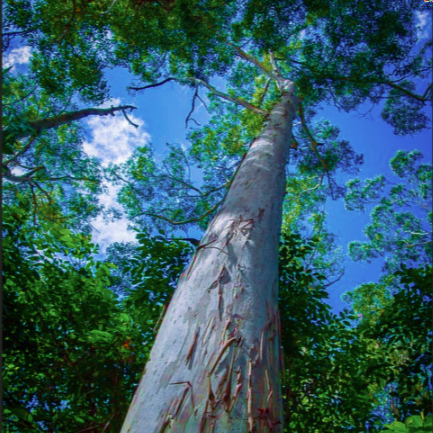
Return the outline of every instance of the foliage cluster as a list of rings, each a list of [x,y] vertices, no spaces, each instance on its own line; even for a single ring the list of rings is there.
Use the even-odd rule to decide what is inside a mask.
[[[344,310],[339,316],[331,313],[329,305],[323,302],[328,296],[324,286],[325,276],[317,271],[308,269],[308,253],[315,248],[317,238],[307,242],[298,235],[284,236],[280,249],[280,307],[282,324],[285,365],[283,384],[287,432],[298,431],[333,431],[337,432],[358,431],[370,426],[369,432],[380,431],[389,416],[399,420],[417,413],[431,413],[430,403],[433,396],[431,363],[432,351],[431,312],[432,304],[431,281],[432,265],[423,268],[403,268],[396,273],[401,277],[404,287],[380,312],[379,320],[373,323],[364,315],[366,310],[355,305],[351,311]],[[391,390],[387,400],[383,401],[383,389]],[[361,295],[357,292],[360,299],[368,298],[369,293]],[[383,410],[374,409],[381,405]]]
[[[109,263],[94,262],[93,258],[96,248],[85,234],[75,235],[62,227],[48,224],[38,229],[25,227],[30,216],[23,206],[3,206],[3,300],[4,304],[3,381],[3,412],[6,431],[14,432],[103,430],[114,432],[119,431],[124,415],[149,353],[143,333],[150,325],[140,322],[118,303],[114,294],[109,288],[111,284],[110,268],[116,266]],[[35,233],[41,236],[35,239]]]

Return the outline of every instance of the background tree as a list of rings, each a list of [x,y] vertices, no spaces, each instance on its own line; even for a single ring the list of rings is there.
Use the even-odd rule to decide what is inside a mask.
[[[27,200],[33,217],[28,224],[38,225],[38,221],[56,223],[90,232],[90,220],[100,214],[103,208],[95,198],[105,190],[102,184],[103,173],[100,164],[97,160],[86,155],[83,150],[83,128],[77,121],[91,115],[104,116],[134,108],[130,106],[113,107],[108,109],[92,108],[77,110],[77,106],[70,103],[70,96],[67,91],[59,98],[51,97],[48,92],[40,88],[37,81],[26,75],[13,75],[9,69],[4,75],[3,84],[3,158],[2,162],[3,194],[4,203],[11,204],[17,202],[17,194],[21,196],[20,200]],[[109,208],[104,215],[109,216]]]
[[[326,277],[323,270],[311,270],[307,268],[312,252],[317,251],[318,243],[324,243],[315,238],[307,242],[299,235],[287,236],[283,234],[283,241],[280,247],[280,288],[279,303],[282,314],[282,329],[285,366],[283,377],[283,394],[285,409],[285,431],[328,431],[345,432],[360,429],[368,423],[372,424],[378,417],[372,413],[376,400],[369,395],[383,383],[382,371],[377,374],[368,374],[368,370],[374,370],[381,361],[383,354],[372,345],[372,341],[359,334],[356,328],[352,328],[354,316],[345,311],[338,316],[331,313],[329,305],[322,301],[328,297],[326,289]]]
[[[116,302],[113,292],[109,290],[111,263],[94,262],[92,255],[96,248],[90,241],[90,237],[83,234],[76,235],[56,224],[43,224],[43,229],[36,227],[26,228],[26,220],[32,217],[23,205],[3,208],[3,286],[4,306],[3,380],[4,428],[12,432],[73,431],[119,431],[126,408],[125,395],[130,394],[148,355],[148,347],[142,344],[140,322],[132,321],[131,315]],[[44,237],[34,237],[43,231]]]
[[[430,314],[432,298],[430,285],[432,272],[431,231],[431,213],[429,209],[432,193],[432,164],[421,164],[422,153],[418,151],[406,152],[398,151],[390,163],[391,168],[403,183],[397,184],[392,183],[382,176],[367,180],[363,188],[358,178],[348,182],[348,193],[345,198],[346,206],[349,210],[365,210],[369,204],[376,204],[371,213],[372,223],[366,226],[367,242],[352,242],[349,246],[349,254],[353,260],[371,261],[381,256],[387,256],[382,269],[384,273],[377,283],[364,284],[345,294],[343,298],[360,318],[358,328],[360,333],[376,341],[376,345],[384,349],[383,365],[379,366],[387,375],[385,392],[382,396],[385,400],[386,415],[398,420],[420,412],[429,412],[432,393],[429,379],[432,375],[431,364],[427,359],[432,353],[431,319]],[[415,335],[422,333],[421,339]]]
[[[422,263],[430,263],[433,257],[431,236],[433,220],[430,204],[432,199],[432,164],[421,163],[422,153],[415,150],[411,152],[398,151],[395,156],[390,162],[391,169],[404,183],[394,184],[381,175],[366,181],[363,188],[359,179],[353,179],[347,183],[348,190],[345,199],[346,208],[350,210],[358,210],[365,211],[367,205],[373,203],[378,205],[374,207],[371,213],[372,222],[364,229],[369,242],[353,241],[349,246],[349,253],[352,259],[367,261],[388,254],[383,270],[387,272],[397,271],[400,263],[415,265]]]

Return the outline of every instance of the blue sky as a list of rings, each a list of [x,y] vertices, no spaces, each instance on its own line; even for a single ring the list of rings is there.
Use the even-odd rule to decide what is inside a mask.
[[[165,143],[176,143],[187,144],[185,137],[188,131],[185,127],[185,120],[191,108],[192,91],[176,83],[170,82],[160,87],[149,89],[134,96],[127,93],[126,86],[131,84],[133,78],[126,70],[118,68],[105,71],[111,90],[112,100],[106,102],[103,106],[126,104],[135,105],[138,109],[129,116],[133,122],[140,125],[137,130],[128,123],[121,114],[111,117],[92,117],[84,121],[88,131],[84,148],[88,153],[97,157],[106,165],[110,162],[119,163],[125,161],[135,148],[153,142],[156,159],[160,160],[166,150]],[[381,107],[377,107],[368,115],[363,117],[354,112],[347,114],[329,106],[318,113],[316,119],[324,118],[340,128],[340,139],[348,140],[356,153],[364,153],[364,162],[359,177],[368,178],[383,174],[391,180],[396,180],[389,167],[389,161],[398,150],[408,150],[419,149],[424,155],[424,162],[432,162],[432,141],[431,130],[426,130],[415,136],[400,137],[393,134],[392,127],[384,122],[380,116]],[[348,242],[355,240],[367,240],[362,231],[370,219],[369,212],[362,214],[346,211],[342,200],[335,202],[328,200],[326,204],[327,222],[329,229],[339,237],[339,243],[346,255]],[[341,311],[347,305],[340,300],[341,294],[361,284],[378,280],[383,260],[379,259],[371,264],[354,263],[347,259],[345,275],[336,283],[328,288],[330,295],[329,302],[335,312]],[[134,241],[134,233],[126,230],[127,220],[123,219],[115,223],[105,224],[101,217],[94,222],[94,242],[100,244],[101,258],[110,242]],[[17,71],[21,70],[29,60],[30,50],[26,47],[13,47],[6,57],[6,63],[14,64]],[[207,118],[206,111],[202,104],[197,103],[193,117],[200,123],[205,123]],[[110,194],[102,199],[105,204],[114,205],[118,188],[110,186]],[[431,27],[422,16],[420,21],[424,37]],[[200,238],[200,233],[191,230],[188,235]],[[426,114],[431,118],[431,107],[427,107]],[[365,112],[371,107],[366,106],[358,111]],[[179,231],[179,236],[184,236],[183,232]],[[206,93],[202,89],[201,96]]]

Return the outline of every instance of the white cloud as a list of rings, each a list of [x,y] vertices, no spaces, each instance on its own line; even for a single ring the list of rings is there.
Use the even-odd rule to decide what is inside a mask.
[[[30,60],[32,54],[31,51],[31,47],[27,46],[22,47],[13,49],[10,53],[6,55],[3,61],[3,67],[7,68],[14,65],[23,64],[27,64]]]
[[[136,117],[128,112],[127,115],[132,122],[139,125],[137,129],[127,121],[121,112],[117,112],[114,116],[95,116],[87,118],[87,125],[90,129],[92,140],[88,142],[83,143],[84,150],[89,156],[94,156],[100,160],[103,166],[107,166],[111,162],[117,164],[125,162],[137,147],[147,145],[150,141],[150,136],[143,128],[145,122],[141,119]],[[122,219],[112,223],[104,223],[102,216],[95,219],[92,223],[96,230],[92,233],[93,241],[100,246],[100,254],[105,255],[106,249],[111,243],[118,242],[126,242],[135,240],[135,233],[127,230],[128,221],[124,216]],[[117,203],[117,196],[120,186],[107,185],[108,189],[108,194],[104,194],[100,198],[101,203],[107,206],[112,206],[122,211],[121,205]],[[116,98],[111,100],[104,104],[101,108],[124,105],[120,99]]]
[[[111,162],[117,164],[125,162],[131,154],[137,147],[147,145],[150,141],[150,136],[147,132],[143,130],[144,121],[127,112],[129,119],[134,123],[139,125],[138,129],[129,124],[121,112],[117,112],[114,116],[92,116],[87,119],[87,124],[91,130],[93,138],[91,142],[83,142],[84,149],[87,154],[97,157],[105,167]],[[100,108],[122,105],[121,100],[117,98],[110,100]]]
[[[429,19],[428,21],[429,14],[427,11],[423,12],[416,11],[417,22],[416,24],[417,28],[417,32],[418,40],[420,40],[428,38],[431,30],[431,25]]]
[[[114,242],[126,242],[135,241],[135,232],[126,230],[129,222],[127,218],[123,217],[117,221],[108,223],[104,222],[102,216],[99,216],[91,223],[95,229],[92,234],[92,240],[94,243],[99,245],[99,254],[105,256],[107,247]],[[112,206],[122,211],[122,207],[117,201],[117,194],[121,187],[121,186],[108,185],[108,194],[104,194],[100,199],[101,203],[107,206]]]

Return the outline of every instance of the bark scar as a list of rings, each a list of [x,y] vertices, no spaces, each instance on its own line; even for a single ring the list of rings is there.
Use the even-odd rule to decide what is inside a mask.
[[[193,353],[195,345],[196,344],[199,333],[199,329],[198,328],[195,332],[194,338],[192,343],[189,349],[186,359],[186,364],[188,364],[188,362],[190,359]]]

